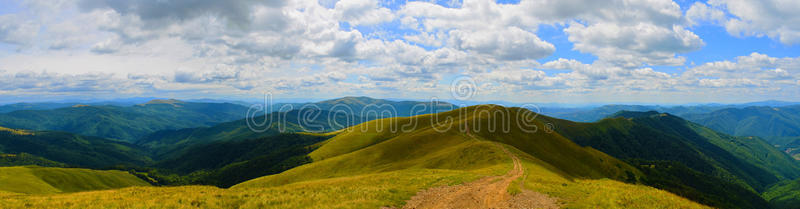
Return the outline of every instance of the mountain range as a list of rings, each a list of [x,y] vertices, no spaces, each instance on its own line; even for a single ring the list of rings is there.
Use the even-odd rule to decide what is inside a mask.
[[[247,114],[248,118],[232,116],[235,111],[247,112],[248,107],[226,103],[200,103],[171,100],[157,100],[133,106],[78,106],[45,110],[20,110],[0,115],[20,121],[48,120],[75,115],[68,120],[90,124],[93,115],[165,115],[143,122],[193,121],[184,128],[171,127],[150,131],[131,139],[98,136],[82,126],[50,132],[45,125],[33,130],[9,126],[0,129],[0,161],[6,166],[31,165],[122,170],[152,185],[169,185],[178,187],[135,187],[82,195],[67,194],[65,202],[49,202],[35,196],[12,196],[6,204],[24,203],[43,207],[113,207],[121,205],[152,207],[147,199],[166,193],[193,201],[203,200],[212,207],[332,207],[351,205],[362,207],[426,207],[426,199],[446,201],[450,193],[428,194],[439,189],[459,189],[471,194],[493,195],[498,201],[480,200],[490,205],[512,204],[503,201],[516,198],[553,197],[552,204],[567,208],[606,207],[650,207],[654,205],[682,208],[716,207],[721,208],[792,208],[799,200],[800,164],[785,152],[795,141],[779,141],[794,136],[797,106],[726,108],[701,106],[671,107],[653,111],[641,106],[609,106],[597,109],[592,115],[605,115],[593,122],[577,122],[539,114],[526,109],[493,105],[480,105],[460,108],[448,103],[379,100],[365,97],[347,97],[313,103],[294,103],[287,111]],[[138,194],[98,204],[90,199],[131,194]],[[184,202],[162,198],[158,205],[181,206]],[[118,123],[93,123],[96,127],[128,123],[121,116]],[[114,183],[105,188],[127,187],[128,183]],[[79,109],[93,107],[100,110],[85,112]],[[210,120],[231,115],[228,121]],[[380,114],[394,108],[393,114]],[[180,186],[197,184],[217,186]],[[181,114],[189,118],[175,119]]]

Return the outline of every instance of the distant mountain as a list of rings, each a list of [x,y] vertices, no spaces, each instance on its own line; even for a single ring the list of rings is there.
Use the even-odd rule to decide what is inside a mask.
[[[738,106],[742,107],[753,106],[761,106],[776,107],[789,106],[796,105],[800,105],[800,102],[790,102],[786,101],[770,100],[765,100],[767,101],[752,102],[735,105]]]
[[[0,113],[6,113],[15,111],[20,110],[47,110],[68,107],[78,104],[79,103],[15,103],[13,104],[9,104],[0,106]]]
[[[459,108],[451,103],[444,102],[434,103],[427,101],[394,101],[382,99],[378,99],[367,97],[344,97],[342,98],[334,99],[310,103],[280,103],[273,105],[273,111],[282,111],[305,108],[317,108],[321,110],[336,112],[342,112],[359,117],[363,117],[373,119],[391,117],[403,117],[447,111]]]
[[[770,185],[783,180],[800,178],[800,165],[789,157],[764,141],[754,137],[734,137],[718,132],[667,113],[622,111],[595,123],[579,123],[543,116],[538,119],[553,126],[555,131],[581,145],[594,148],[613,156],[641,166],[648,175],[656,177],[650,181],[656,187],[675,192],[691,194],[686,187],[701,194],[713,194],[705,197],[695,197],[699,200],[710,198],[705,201],[721,204],[725,202],[747,200],[749,207],[756,207],[759,200],[756,196]],[[653,170],[649,167],[660,165],[666,162],[674,162],[679,164],[665,167],[684,166],[686,169]],[[712,189],[711,185],[724,185],[731,184],[729,189]],[[702,177],[702,181],[688,181],[688,176]],[[713,199],[714,196],[728,198]]]
[[[564,111],[566,110],[545,112],[543,113],[553,117],[579,122],[593,122],[607,117],[620,111],[657,111],[681,116],[689,114],[697,114],[710,112],[726,108],[726,106],[707,105],[689,106],[666,106],[644,105],[604,105],[604,106],[593,108],[579,108],[572,111]]]
[[[194,103],[175,100],[153,100],[147,103],[131,106],[95,105],[75,105],[68,107],[46,110],[21,110],[0,114],[0,126],[12,128],[35,130],[55,130],[127,141],[133,141],[141,137],[158,130],[208,126],[223,122],[244,118],[248,107],[227,103]]]
[[[145,165],[151,162],[146,152],[134,145],[124,142],[109,140],[101,138],[88,136],[83,136],[65,132],[51,131],[35,131],[19,130],[0,128],[0,153],[10,154],[24,156],[29,154],[34,156],[38,156],[45,159],[33,159],[42,162],[53,161],[67,165],[91,168],[101,168],[121,164]]]
[[[703,114],[689,114],[685,116],[687,119],[713,129],[737,136],[756,136],[764,138],[777,145],[787,144],[792,141],[781,141],[781,137],[800,137],[800,105],[793,106],[777,107],[756,107],[734,108],[727,108]]]

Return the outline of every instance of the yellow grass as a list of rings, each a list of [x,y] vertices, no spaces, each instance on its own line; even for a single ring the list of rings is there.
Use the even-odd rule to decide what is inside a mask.
[[[35,133],[26,130],[16,129],[4,128],[6,127],[0,127],[0,131],[10,132],[11,134],[16,135],[32,135]]]
[[[16,167],[0,167],[0,191],[6,192],[26,194],[46,194],[106,189],[112,189],[130,186],[144,186],[149,184],[134,176],[126,172],[120,171],[105,171],[85,169],[69,168],[53,168],[33,166],[18,166]]]

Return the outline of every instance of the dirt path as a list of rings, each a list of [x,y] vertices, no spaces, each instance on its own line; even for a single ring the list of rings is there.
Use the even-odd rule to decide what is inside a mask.
[[[416,209],[428,208],[439,209],[450,209],[503,208],[560,208],[555,199],[543,194],[527,190],[513,196],[506,191],[511,183],[524,175],[524,170],[518,157],[509,152],[506,148],[498,144],[501,149],[512,158],[514,167],[503,176],[486,177],[473,182],[460,185],[437,187],[421,191],[415,196],[410,199],[403,208]]]

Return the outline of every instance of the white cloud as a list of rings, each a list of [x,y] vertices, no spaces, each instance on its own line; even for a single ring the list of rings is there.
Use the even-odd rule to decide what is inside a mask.
[[[789,89],[797,84],[799,70],[797,58],[777,58],[758,53],[733,59],[687,66],[683,54],[703,48],[704,42],[690,27],[707,23],[731,24],[728,30],[744,35],[764,35],[783,40],[792,40],[791,31],[795,31],[794,15],[781,13],[787,20],[773,20],[772,14],[754,21],[740,6],[750,4],[732,1],[712,1],[708,3],[696,3],[684,14],[675,2],[668,0],[522,0],[517,4],[500,4],[492,0],[465,0],[461,3],[454,1],[448,6],[420,1],[408,2],[394,10],[383,6],[395,3],[369,0],[313,1],[300,0],[262,1],[239,0],[227,2],[209,1],[132,1],[120,2],[104,0],[48,1],[33,0],[22,4],[22,13],[0,15],[0,42],[22,47],[0,53],[0,77],[20,81],[0,83],[11,86],[0,91],[17,94],[54,91],[79,93],[92,91],[158,94],[162,92],[195,92],[243,95],[268,91],[324,97],[352,94],[384,95],[388,92],[412,95],[434,95],[447,91],[447,78],[462,74],[474,76],[490,94],[521,98],[539,93],[616,95],[634,92],[690,92],[696,89],[728,88]],[[541,26],[561,28],[574,48],[551,43],[547,40],[563,40],[564,36],[546,37],[538,31]],[[571,57],[550,57],[571,50],[597,56],[597,61],[582,62]],[[645,66],[683,66],[668,74]],[[752,11],[763,12],[777,9],[762,5]],[[87,76],[88,81],[77,81],[77,76]],[[539,59],[552,60],[540,65]],[[763,21],[770,24],[752,26]]]
[[[38,32],[39,28],[37,24],[32,21],[27,21],[13,14],[6,14],[4,15],[0,15],[0,42],[9,43],[19,45],[27,45],[34,40]]]
[[[377,0],[341,0],[336,3],[334,8],[336,16],[341,20],[346,21],[353,25],[373,25],[394,20],[394,14],[387,8],[379,7]]]
[[[690,23],[690,24],[694,25],[698,24],[703,21],[708,21],[714,23],[721,23],[725,21],[725,12],[718,8],[713,7],[701,2],[696,2],[686,11],[686,17]]]
[[[548,56],[555,51],[555,46],[550,43],[544,41],[534,34],[516,27],[502,28],[504,29],[492,30],[469,31],[457,30],[451,30],[449,33],[450,38],[447,44],[457,49],[465,50],[482,54],[489,55],[498,60],[513,60],[534,59]]]
[[[587,26],[579,23],[574,23],[564,30],[569,36],[569,40],[575,43],[574,48],[582,52],[591,53],[598,56],[600,60],[620,65],[626,67],[637,67],[644,64],[655,65],[681,65],[685,62],[685,58],[675,56],[676,53],[684,53],[696,50],[704,45],[703,41],[695,34],[678,25],[674,25],[670,28],[662,27],[647,23],[623,26],[612,23],[599,23]]]
[[[523,15],[518,5],[506,5],[484,0],[464,1],[460,8],[448,8],[435,4],[424,2],[409,2],[398,12],[403,15],[402,22],[408,28],[420,29],[418,35],[410,36],[414,42],[431,46],[436,46],[440,43],[447,43],[443,46],[467,51],[474,56],[482,56],[486,59],[505,60],[515,60],[536,59],[548,56],[555,51],[555,46],[539,38],[535,33],[537,24],[531,19]],[[492,24],[487,24],[486,20],[492,20]]]
[[[788,0],[768,0],[760,1],[738,0],[709,0],[708,4],[696,3],[689,9],[689,19],[709,19],[719,21],[727,30],[730,34],[738,36],[767,36],[777,40],[784,44],[789,45],[800,43],[800,12],[800,2]],[[721,12],[725,12],[729,15],[723,19]]]

